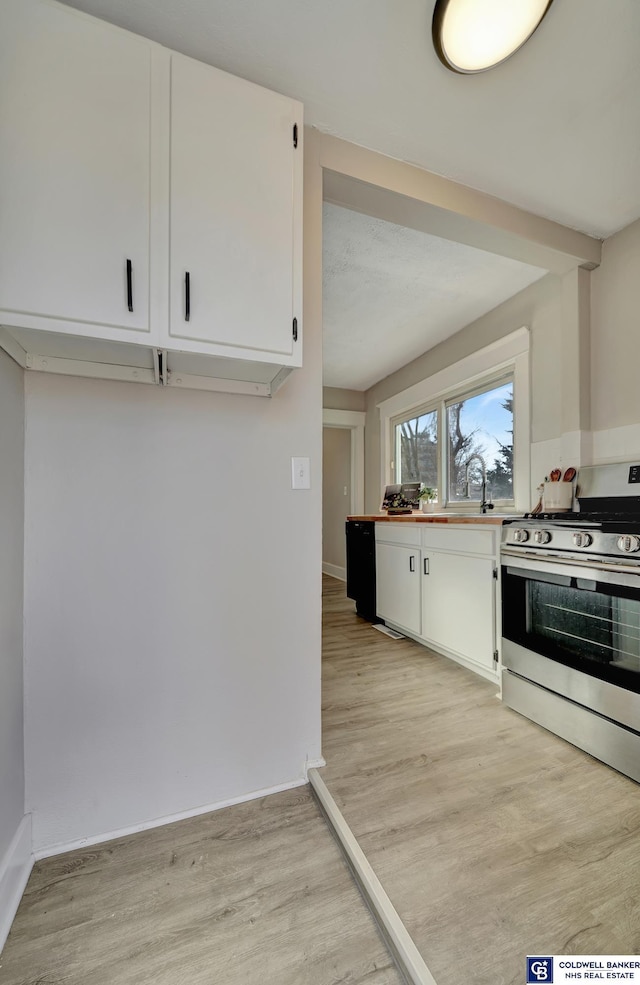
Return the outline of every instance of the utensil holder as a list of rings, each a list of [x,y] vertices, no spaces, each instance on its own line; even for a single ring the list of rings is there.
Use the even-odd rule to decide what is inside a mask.
[[[573,502],[573,482],[568,482],[558,481],[556,482],[544,482],[544,488],[543,499],[545,512],[554,512],[567,511],[571,510]]]

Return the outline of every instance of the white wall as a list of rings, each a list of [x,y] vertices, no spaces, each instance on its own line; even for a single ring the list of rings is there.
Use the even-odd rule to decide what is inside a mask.
[[[591,273],[591,333],[592,353],[591,376],[591,397],[592,427],[595,432],[630,426],[640,425],[640,387],[638,383],[639,344],[638,315],[640,308],[640,219],[605,241],[603,245],[601,266]],[[639,450],[636,446],[632,454],[637,455]]]
[[[0,949],[13,912],[7,912],[14,900],[9,875],[14,863],[15,839],[24,814],[23,677],[23,497],[24,419],[23,371],[0,349],[0,684]]]
[[[357,391],[340,388],[323,387],[323,408],[328,409],[363,412],[366,411],[366,398],[365,391]]]
[[[198,808],[301,780],[306,760],[320,757],[320,511],[321,399],[319,349],[308,338],[305,370],[294,373],[273,400],[31,374],[26,377],[25,684],[27,803],[33,814],[34,847],[38,852]],[[291,455],[310,455],[316,480],[311,491],[290,490]]]
[[[0,543],[3,547],[0,551],[0,861],[4,855],[24,814],[23,685],[23,530],[24,416],[23,374],[21,369],[0,350]]]
[[[380,415],[377,404],[436,373],[523,326],[529,327],[531,334],[531,435],[533,442],[544,442],[561,437],[562,431],[562,366],[559,342],[563,321],[562,296],[562,282],[559,277],[548,275],[396,372],[385,378],[366,393],[367,416],[365,432],[366,450],[365,509],[377,513],[381,497],[380,432]]]
[[[567,350],[566,341],[576,314],[577,298],[566,299],[572,285],[569,274],[565,279],[549,275],[424,355],[383,380],[367,392],[366,473],[367,510],[376,511],[379,498],[380,452],[378,403],[524,323],[531,328],[531,358],[532,448],[531,476],[534,487],[551,467],[640,459],[640,389],[637,378],[638,354],[638,311],[640,307],[640,219],[603,242],[601,265],[590,273],[579,271],[590,313],[585,365],[579,364],[578,351]],[[572,391],[569,410],[567,414],[567,392]]]

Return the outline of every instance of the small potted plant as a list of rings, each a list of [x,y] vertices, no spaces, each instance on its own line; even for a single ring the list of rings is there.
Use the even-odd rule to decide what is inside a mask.
[[[423,486],[420,491],[419,497],[421,502],[422,510],[425,514],[434,510],[434,505],[437,498],[437,490],[431,487]]]

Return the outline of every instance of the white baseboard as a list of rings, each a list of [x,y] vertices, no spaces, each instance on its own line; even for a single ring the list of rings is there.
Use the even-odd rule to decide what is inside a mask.
[[[33,853],[34,860],[38,860],[51,857],[71,851],[122,838],[143,831],[215,811],[304,785],[308,782],[306,774],[309,766],[305,765],[304,776],[291,781],[268,788],[257,790],[241,796],[201,806],[182,812],[157,818],[137,824],[106,832],[93,836],[71,842],[51,845],[40,848]]]
[[[25,815],[22,819],[8,849],[0,864],[0,952],[3,947],[9,932],[32,869],[33,864],[31,826],[31,815]]]
[[[342,581],[346,581],[346,568],[323,562],[322,565],[322,570],[324,574]]]
[[[317,769],[326,766],[326,760],[321,757],[316,759],[308,759],[306,763],[305,772],[308,780],[308,771],[312,769]]]

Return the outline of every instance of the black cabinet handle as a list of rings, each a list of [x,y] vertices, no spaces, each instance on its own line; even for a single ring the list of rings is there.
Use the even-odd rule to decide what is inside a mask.
[[[127,303],[129,312],[133,312],[133,298],[132,275],[132,261],[128,258],[126,261],[127,289]]]
[[[423,570],[425,575],[429,575],[429,559],[425,557],[423,563]]]
[[[189,322],[190,318],[190,273],[187,271],[185,274],[185,321]]]
[[[411,555],[409,559],[409,564],[410,572],[414,572],[415,570],[415,556]]]

